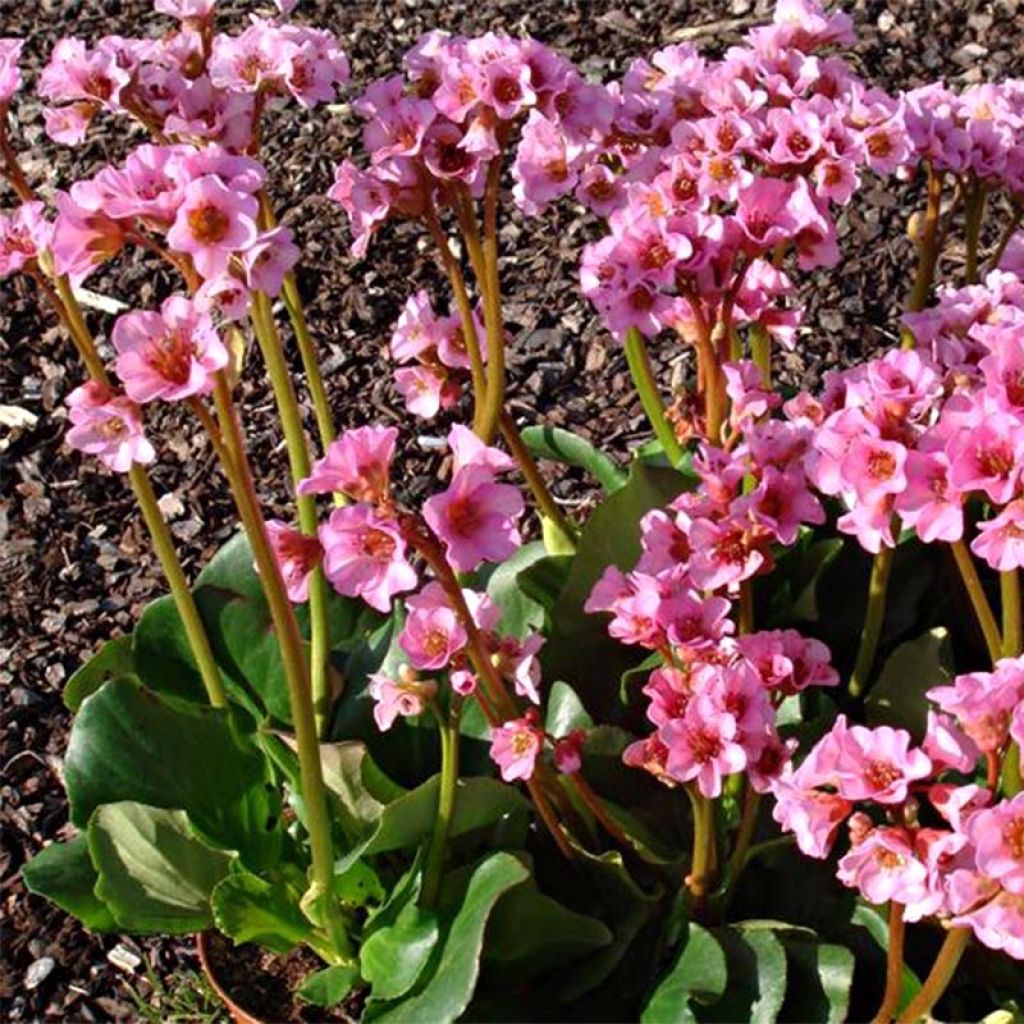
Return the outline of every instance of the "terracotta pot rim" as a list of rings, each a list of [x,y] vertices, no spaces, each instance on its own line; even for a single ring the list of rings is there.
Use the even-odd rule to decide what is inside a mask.
[[[214,971],[209,949],[209,930],[196,934],[196,947],[202,971],[216,994],[227,1008],[235,1024],[269,1024],[261,1018],[253,1015],[235,1002],[220,983]]]

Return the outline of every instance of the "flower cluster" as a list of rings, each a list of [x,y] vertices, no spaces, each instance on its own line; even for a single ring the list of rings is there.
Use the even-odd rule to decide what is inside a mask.
[[[922,347],[911,351],[897,351],[827,378],[823,394],[816,400],[803,395],[792,411],[800,421],[819,424],[806,462],[808,475],[822,493],[841,497],[848,510],[838,521],[839,530],[855,535],[865,549],[873,552],[896,543],[897,523],[913,529],[923,542],[958,542],[966,536],[965,507],[971,498],[981,498],[995,513],[980,522],[970,549],[997,571],[1024,566],[1024,548],[1018,536],[1024,524],[1024,485],[1020,472],[1024,443],[1024,282],[1011,272],[995,270],[982,285],[941,292],[937,307],[905,317]]]
[[[365,171],[347,159],[336,168],[336,181],[329,194],[348,214],[353,237],[352,252],[364,256],[372,234],[390,217],[433,220],[439,207],[456,209],[470,197],[483,194],[489,169],[503,151],[515,124],[542,112],[549,116],[559,107],[580,107],[578,118],[581,126],[588,120],[588,96],[604,94],[583,81],[570,63],[533,39],[520,39],[491,33],[470,40],[431,31],[405,57],[406,73],[373,82],[354,105],[364,119],[363,142],[371,163]]]
[[[391,357],[399,367],[395,372],[395,385],[409,412],[424,419],[432,419],[442,410],[452,407],[460,396],[471,365],[461,320],[458,314],[440,318],[434,311],[428,293],[421,289],[408,299],[392,333],[390,348]],[[474,326],[477,338],[484,337],[484,326],[476,316]]]
[[[838,681],[826,646],[789,630],[752,633],[736,637],[729,594],[772,566],[772,546],[793,544],[803,523],[822,523],[824,511],[809,490],[801,464],[812,432],[804,425],[778,420],[755,420],[765,409],[756,385],[737,390],[736,430],[745,440],[731,452],[705,445],[694,462],[701,486],[675,500],[668,510],[652,510],[641,522],[642,556],[632,573],[609,567],[593,590],[585,609],[612,614],[608,632],[621,641],[661,653],[663,664],[652,672],[643,692],[650,700],[647,713],[657,732],[626,750],[626,762],[646,768],[665,781],[685,782],[694,779],[704,796],[719,796],[723,777],[747,769],[753,785],[762,791],[789,757],[775,730],[775,709],[784,697],[813,685],[834,686]],[[747,367],[732,367],[735,382],[752,379]]]
[[[775,819],[794,835],[803,854],[823,859],[831,852],[843,821],[848,825],[849,849],[838,861],[838,878],[874,904],[899,903],[908,922],[937,915],[955,926],[972,928],[980,942],[1024,960],[1024,794],[994,802],[999,763],[1010,739],[1024,740],[1024,658],[1001,660],[992,672],[958,676],[953,685],[932,689],[928,695],[942,711],[930,711],[923,743],[918,747],[907,731],[884,726],[873,728],[849,724],[843,715],[796,768],[789,766],[771,785],[776,798]],[[990,765],[985,787],[969,781],[982,754]]]
[[[216,143],[233,152],[246,152],[259,137],[260,118],[265,108],[291,98],[307,108],[332,100],[349,75],[348,61],[332,33],[253,15],[247,28],[236,36],[213,31],[213,3],[157,1],[156,9],[180,19],[179,27],[157,38],[103,37],[92,47],[76,37],[59,40],[39,78],[38,92],[51,104],[45,112],[47,134],[57,142],[74,145],[82,142],[94,117],[101,111],[130,117],[162,140]]]

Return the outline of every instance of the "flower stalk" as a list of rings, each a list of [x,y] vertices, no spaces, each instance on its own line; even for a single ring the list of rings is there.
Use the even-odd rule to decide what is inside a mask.
[[[849,695],[855,698],[861,697],[864,693],[873,668],[884,621],[887,594],[896,548],[883,545],[873,559],[869,587],[867,607],[855,664],[849,683]]]
[[[441,746],[441,768],[437,814],[437,818],[428,851],[420,897],[420,906],[429,909],[436,907],[440,891],[443,872],[445,851],[455,812],[459,767],[459,723],[462,699],[459,695],[452,693],[450,710],[446,713],[432,701],[432,709],[438,724]]]
[[[894,900],[889,904],[888,938],[886,983],[881,1004],[873,1020],[873,1024],[890,1024],[896,1013],[902,991],[903,969],[903,958],[905,931],[904,905]]]
[[[935,171],[929,164],[927,171],[927,201],[924,223],[918,243],[918,264],[913,288],[907,307],[909,312],[921,311],[927,303],[932,286],[941,249],[940,230],[941,203],[943,190],[943,173]],[[915,348],[916,340],[912,331],[905,325],[901,330],[901,347],[906,350]]]
[[[990,658],[993,664],[1002,656],[1002,638],[992,609],[988,600],[972,557],[964,541],[960,540],[952,543],[951,548],[964,585],[970,599],[983,634]]]
[[[899,1024],[911,1024],[927,1016],[944,993],[955,972],[961,958],[970,940],[971,928],[955,928],[949,931],[932,969],[919,992],[898,1017]]]
[[[628,366],[644,411],[658,440],[671,464],[678,467],[683,457],[683,451],[672,427],[666,416],[666,409],[655,380],[642,334],[637,328],[631,328],[626,332],[625,351]],[[711,368],[705,366],[705,373],[711,373]]]

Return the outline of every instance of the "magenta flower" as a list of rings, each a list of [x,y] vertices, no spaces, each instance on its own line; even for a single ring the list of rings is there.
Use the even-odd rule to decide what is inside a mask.
[[[103,464],[115,472],[126,472],[135,464],[147,464],[155,461],[155,450],[145,437],[140,411],[137,405],[126,396],[112,390],[98,381],[90,381],[77,388],[66,398],[71,426],[65,437],[70,447],[98,457]]]
[[[396,681],[382,673],[372,673],[369,678],[369,693],[375,702],[374,713],[375,722],[381,731],[388,731],[398,717],[416,717],[423,713],[436,692],[436,684],[417,681],[412,673],[399,671],[403,680]]]
[[[556,740],[553,752],[553,758],[556,769],[563,774],[573,775],[579,772],[582,766],[583,747],[586,740],[586,730],[577,729]]]
[[[275,519],[266,521],[267,534],[287,591],[288,598],[295,604],[308,602],[310,577],[323,558],[323,550],[318,537],[309,536],[281,521]]]
[[[167,234],[168,245],[174,251],[190,255],[199,273],[206,278],[215,277],[226,272],[231,255],[255,244],[259,234],[256,222],[258,202],[251,194],[230,188],[215,174],[207,174],[189,182],[173,224]]]
[[[261,234],[242,254],[241,258],[246,274],[246,282],[250,290],[259,291],[273,297],[280,293],[284,277],[292,270],[299,260],[300,252],[292,240],[292,232],[283,226]]]
[[[772,789],[776,802],[772,812],[775,820],[783,829],[794,834],[799,848],[805,855],[819,859],[826,858],[833,845],[838,828],[853,810],[853,803],[835,794],[803,786],[799,768],[796,773],[787,772],[773,782]]]
[[[700,695],[690,701],[682,718],[672,719],[659,729],[658,735],[668,750],[665,768],[669,776],[680,782],[695,780],[701,793],[708,798],[716,798],[721,794],[723,777],[743,770],[747,763],[747,753],[737,740],[739,726],[733,715],[723,711],[720,705],[708,695]]]
[[[971,542],[970,549],[999,572],[1014,570],[1024,565],[1024,501],[1018,499],[1005,506],[995,518],[978,523],[978,536]]]
[[[335,509],[320,530],[320,539],[324,552],[324,573],[337,592],[345,596],[360,597],[379,612],[389,612],[393,595],[415,588],[418,581],[416,572],[406,557],[406,542],[397,521],[381,516],[368,504],[358,504]]]
[[[533,776],[537,759],[543,747],[545,733],[535,725],[535,714],[529,712],[525,717],[507,721],[498,727],[492,728],[490,754],[491,758],[498,767],[504,782],[527,781]]]
[[[471,572],[483,561],[501,562],[522,544],[517,522],[525,507],[522,493],[512,485],[496,483],[493,472],[487,465],[472,463],[459,469],[446,490],[428,499],[424,506],[424,518],[437,537],[444,543],[448,560],[458,572]]]
[[[377,503],[386,501],[390,484],[390,466],[398,433],[395,427],[366,426],[345,431],[342,436],[332,443],[324,457],[314,463],[310,476],[299,483],[298,493],[305,495],[341,492],[358,501]]]
[[[0,38],[0,107],[6,106],[21,86],[19,62],[24,44],[24,40],[17,38]]]
[[[978,811],[971,816],[967,824],[966,833],[973,844],[977,869],[987,878],[997,881],[1005,891],[1024,897],[1024,792],[987,809]]]
[[[985,412],[979,408],[980,422],[959,432],[946,446],[950,462],[950,482],[961,492],[982,490],[993,503],[1004,504],[1013,498],[1020,482],[1021,467],[1024,463],[1024,426],[1015,415],[996,411]]]
[[[208,315],[199,311],[192,301],[182,296],[172,296],[162,303],[160,312],[142,311],[123,314],[115,323],[110,337],[118,354],[116,370],[130,398],[143,403],[158,399],[172,401],[207,392],[213,387],[212,374],[227,365],[229,356]]]
[[[904,904],[917,902],[928,895],[928,869],[917,856],[907,833],[901,828],[876,828],[852,847],[848,853],[840,859],[837,876],[843,884],[859,890],[867,901],[880,905],[892,901]]]
[[[412,667],[422,670],[437,670],[446,667],[457,652],[463,649],[467,641],[467,635],[457,615],[450,605],[443,588],[437,581],[429,583],[419,594],[408,597],[405,602],[408,613],[398,641],[401,648],[409,657]]]
[[[905,467],[906,487],[896,498],[895,509],[906,526],[913,527],[925,543],[936,541],[954,542],[962,538],[964,521],[962,503],[959,493],[949,483],[949,461],[942,451],[928,452],[912,450],[907,452]]]
[[[995,753],[1006,743],[1012,712],[1024,698],[1024,658],[1008,659],[999,660],[993,672],[980,672],[958,675],[951,686],[936,687],[926,692],[927,697],[945,711],[955,716],[964,731],[983,753]]]

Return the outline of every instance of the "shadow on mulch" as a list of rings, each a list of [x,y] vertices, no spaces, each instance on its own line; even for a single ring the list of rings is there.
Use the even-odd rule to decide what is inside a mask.
[[[69,722],[59,694],[67,677],[105,638],[128,631],[143,605],[163,590],[124,483],[62,447],[64,395],[82,378],[79,368],[24,281],[0,281],[0,359],[4,368],[2,404],[20,406],[39,417],[1,450],[0,563],[3,638],[0,650],[2,710],[0,814],[3,928],[0,1012],[5,1019],[140,1019],[125,982],[146,993],[141,957],[162,977],[196,966],[189,942],[156,939],[132,942],[90,936],[62,912],[23,891],[19,867],[46,842],[62,836],[67,812],[60,778]],[[323,358],[339,425],[405,419],[381,355],[401,306],[411,289],[427,287],[444,302],[436,267],[423,257],[417,233],[398,227],[375,242],[368,260],[356,263],[347,255],[342,216],[324,197],[336,161],[358,149],[358,125],[345,106],[305,114],[292,107],[271,132],[268,153],[278,208],[305,247],[300,283]],[[532,225],[511,217],[502,230],[507,321],[515,340],[510,357],[512,408],[523,420],[569,427],[617,453],[645,434],[641,411],[629,388],[625,361],[576,291],[576,262],[590,228],[573,210],[563,209]],[[440,26],[466,35],[490,29],[534,34],[595,71],[618,74],[628,60],[703,25],[696,41],[715,50],[736,41],[745,24],[764,16],[767,4],[745,0],[566,0],[541,4],[519,0],[400,0],[341,3],[305,0],[298,17],[337,31],[352,58],[355,85],[398,68],[401,54],[423,31]],[[799,350],[784,360],[788,377],[811,383],[829,366],[851,362],[891,343],[907,283],[909,248],[902,229],[921,197],[915,188],[875,181],[841,223],[845,259],[838,270],[808,283],[806,327]],[[863,72],[890,90],[943,77],[957,85],[1019,74],[1024,32],[1015,0],[860,0],[848,5],[862,35],[853,57]],[[190,423],[164,412],[162,460],[154,475],[187,567],[194,572],[229,535],[235,524],[205,447]],[[27,36],[28,61],[36,68],[62,33],[85,36],[153,30],[155,21],[145,0],[0,0],[0,34]],[[38,104],[26,95],[16,107],[33,179],[50,187],[70,185],[75,167],[89,169],[124,152],[123,125],[106,120],[83,151],[59,150],[42,136]],[[284,513],[286,470],[266,387],[250,379],[246,396],[250,441],[264,496],[276,514]],[[162,269],[135,255],[89,281],[94,291],[150,306],[174,286]],[[402,486],[415,499],[432,486],[427,444],[405,456]],[[569,503],[593,497],[576,473],[562,473],[554,490]],[[240,24],[250,4],[223,2],[223,24]],[[659,369],[668,376],[680,354],[668,349],[654,353]]]

